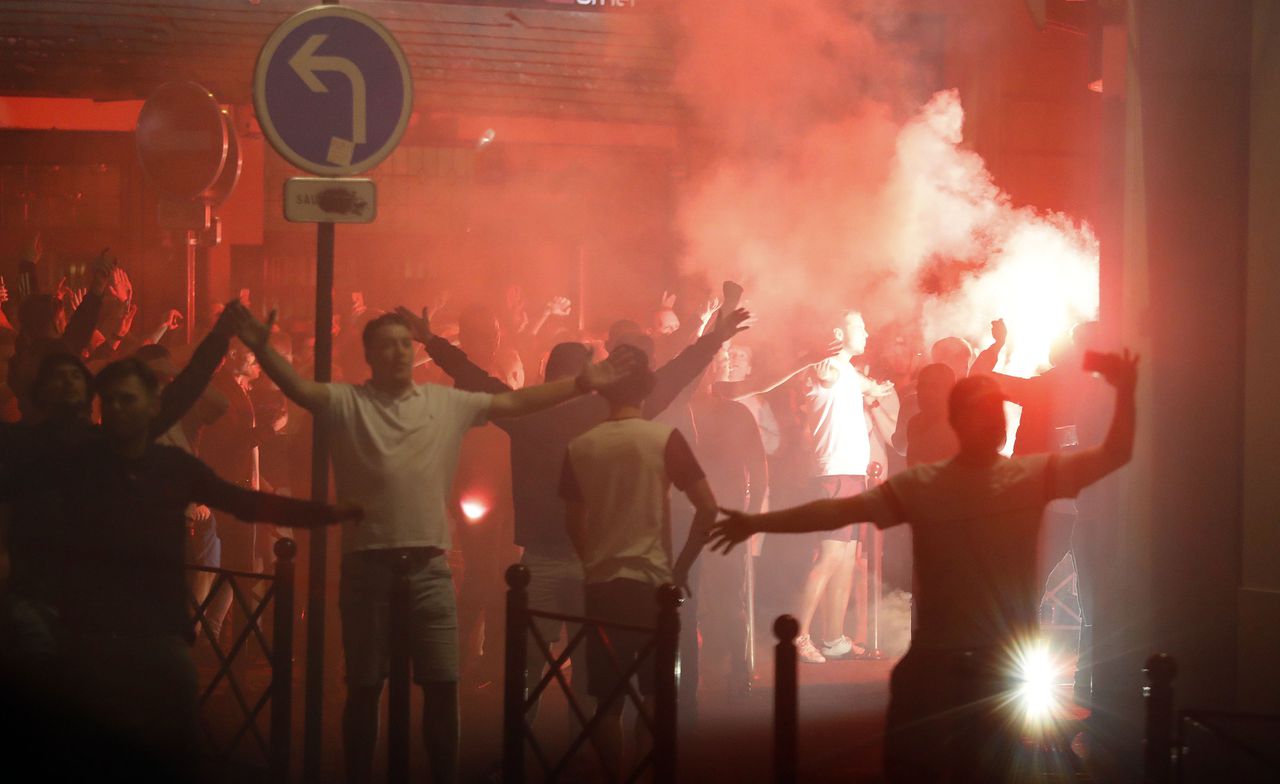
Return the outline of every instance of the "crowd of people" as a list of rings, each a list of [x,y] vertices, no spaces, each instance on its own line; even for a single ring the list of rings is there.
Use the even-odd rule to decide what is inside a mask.
[[[868,527],[913,524],[917,618],[911,651],[894,672],[887,761],[901,781],[932,780],[950,731],[919,722],[921,716],[947,716],[971,693],[927,687],[959,651],[974,656],[982,673],[1006,641],[1033,631],[1045,569],[1080,539],[1079,510],[1067,500],[1126,461],[1132,444],[1135,359],[1114,355],[1102,370],[1119,395],[1109,431],[1097,380],[1080,370],[1080,354],[1097,340],[1094,326],[1081,327],[1048,371],[1030,380],[995,373],[1008,332],[993,321],[991,345],[979,354],[958,336],[935,342],[929,359],[875,374],[867,363],[868,325],[856,308],[831,315],[831,342],[787,363],[760,363],[740,336],[752,323],[741,286],[727,281],[717,297],[691,305],[664,295],[649,321],[616,320],[598,337],[572,328],[570,300],[556,296],[531,318],[518,288],[508,290],[500,307],[472,303],[441,319],[448,303],[375,310],[358,294],[338,321],[333,383],[313,382],[309,327],[254,314],[246,293],[219,308],[209,332],[193,347],[175,341],[176,310],[147,335],[136,332],[133,282],[109,252],[95,260],[86,290],[40,290],[37,247],[13,291],[0,282],[0,521],[3,525],[1,657],[5,681],[30,707],[32,738],[66,737],[66,726],[191,774],[195,716],[189,593],[203,607],[207,632],[217,639],[231,616],[231,595],[212,596],[208,573],[184,574],[184,564],[262,572],[278,526],[342,525],[340,608],[346,687],[343,733],[347,780],[370,780],[389,655],[389,599],[396,562],[410,564],[412,672],[424,695],[423,734],[434,781],[457,780],[460,683],[500,677],[504,565],[518,560],[529,569],[531,608],[644,628],[654,623],[654,589],[667,582],[684,587],[679,698],[683,714],[696,723],[699,690],[732,698],[751,690],[748,576],[761,533],[803,533],[810,545],[785,600],[800,621],[799,657],[812,665],[864,654]],[[572,688],[584,706],[617,686],[616,664],[638,656],[643,640],[620,633],[607,651],[597,638],[573,657]],[[310,422],[326,425],[338,503],[309,502]],[[598,726],[615,776],[624,764],[620,702]],[[1006,399],[1023,407],[1012,459],[1004,458]],[[1037,561],[1045,506],[1052,545]],[[561,624],[540,620],[540,637],[559,639]],[[541,653],[533,647],[528,684],[540,680]],[[653,690],[643,668],[640,693]],[[712,537],[723,553],[703,552]]]

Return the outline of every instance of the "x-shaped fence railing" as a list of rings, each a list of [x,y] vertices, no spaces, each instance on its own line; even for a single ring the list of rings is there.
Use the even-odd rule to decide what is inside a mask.
[[[248,738],[273,782],[288,779],[292,701],[293,619],[296,545],[291,538],[278,540],[274,548],[277,560],[275,574],[262,574],[188,565],[188,571],[214,574],[214,578],[206,596],[199,602],[192,593],[190,599],[197,631],[209,644],[216,661],[216,669],[207,683],[201,684],[197,705],[208,754],[216,764],[228,764]],[[215,695],[224,684],[239,712],[238,723],[227,742],[221,744],[206,714]],[[210,623],[209,614],[225,590],[244,617],[244,622],[225,650],[214,630],[219,625]],[[254,698],[236,668],[251,648],[254,642],[271,665],[270,683]],[[272,614],[272,640],[263,632],[262,622],[270,610]],[[265,736],[261,725],[261,716],[270,705],[270,726]],[[266,586],[261,596],[254,594],[249,587],[258,582]]]
[[[656,589],[656,627],[643,627],[529,609],[527,589],[531,576],[523,565],[508,568],[506,663],[504,701],[503,780],[508,784],[524,784],[527,780],[525,753],[526,746],[537,762],[545,782],[563,781],[576,754],[589,744],[600,758],[602,769],[621,781],[635,782],[649,772],[655,781],[673,782],[675,775],[677,714],[676,667],[680,625],[678,610],[683,601],[679,589],[668,584]],[[609,711],[620,700],[631,702],[653,741],[650,751],[628,772],[612,770],[615,764],[597,744],[596,732]],[[600,642],[620,680],[611,692],[598,701],[594,713],[590,716],[565,677],[564,668],[579,646],[585,645],[593,634]],[[582,730],[556,760],[535,735],[527,717],[553,683],[558,685]],[[626,664],[619,659],[610,632],[648,635],[634,661]],[[571,630],[567,645],[557,655],[535,623],[536,619],[565,622]],[[654,714],[650,715],[644,708],[644,699],[631,682],[644,667],[652,667],[655,675]],[[525,688],[528,667],[545,665],[549,667],[532,689]],[[527,635],[531,635],[541,656],[533,663],[528,661]]]

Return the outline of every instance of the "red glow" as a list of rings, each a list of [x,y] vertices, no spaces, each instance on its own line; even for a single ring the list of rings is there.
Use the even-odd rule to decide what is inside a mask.
[[[1103,84],[1103,79],[1100,78],[1088,84],[1088,89],[1092,91],[1100,94],[1104,92]]]
[[[473,497],[465,497],[460,502],[460,507],[464,517],[469,524],[475,524],[479,522],[487,515],[490,510],[488,503],[481,499]]]

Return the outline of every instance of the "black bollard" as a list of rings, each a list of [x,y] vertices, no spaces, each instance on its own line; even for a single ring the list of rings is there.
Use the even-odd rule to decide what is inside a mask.
[[[653,770],[654,782],[674,782],[676,777],[678,714],[678,686],[677,667],[680,638],[680,626],[679,609],[684,600],[681,589],[671,584],[663,584],[657,591],[658,607],[654,661],[655,671],[655,708],[654,765]]]
[[[1173,744],[1172,735],[1174,704],[1173,681],[1177,673],[1176,661],[1166,654],[1161,653],[1150,656],[1145,664],[1144,672],[1150,684],[1143,689],[1146,706],[1144,749],[1144,784],[1167,784],[1171,781]]]
[[[274,581],[275,594],[274,601],[271,695],[270,744],[270,780],[277,782],[288,782],[291,754],[292,686],[293,633],[295,595],[296,543],[291,538],[283,538],[276,542],[273,549],[277,560]]]
[[[799,625],[796,619],[789,615],[782,615],[775,620],[773,631],[778,641],[775,648],[774,739],[774,784],[795,784],[798,780],[798,665],[795,641],[799,631]]]
[[[391,784],[407,784],[409,778],[411,710],[410,653],[411,598],[408,575],[411,565],[409,553],[400,553],[395,561],[389,613],[390,659],[388,708],[388,748],[387,781]]]
[[[503,784],[522,784],[525,780],[524,751],[524,715],[526,696],[526,682],[527,658],[526,637],[528,625],[528,600],[527,587],[530,581],[529,569],[516,563],[507,569],[505,576],[508,587],[506,610],[503,735]]]

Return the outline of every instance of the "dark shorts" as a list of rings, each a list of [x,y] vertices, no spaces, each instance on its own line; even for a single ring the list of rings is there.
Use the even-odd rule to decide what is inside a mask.
[[[585,612],[589,618],[651,629],[656,625],[658,608],[655,585],[629,579],[617,579],[602,583],[587,583],[585,589]],[[653,632],[640,632],[602,627],[608,644],[601,640],[600,635],[590,634],[587,641],[588,692],[599,700],[608,697],[619,684],[621,674],[630,668],[653,636]],[[655,679],[655,661],[651,654],[641,664],[636,674],[640,693],[647,696],[653,694]]]
[[[839,475],[819,477],[817,483],[820,490],[819,499],[838,499],[852,497],[866,491],[866,476]],[[834,530],[817,532],[805,535],[810,538],[816,549],[822,541],[836,541],[840,542],[859,541],[865,538],[865,524],[850,524]]]
[[[356,686],[377,686],[388,677],[390,664],[390,602],[397,561],[402,554],[409,558],[410,610],[409,642],[415,681],[419,683],[458,681],[458,639],[456,601],[450,568],[443,552],[428,547],[359,551],[345,554],[342,563],[339,599],[347,683]]]

